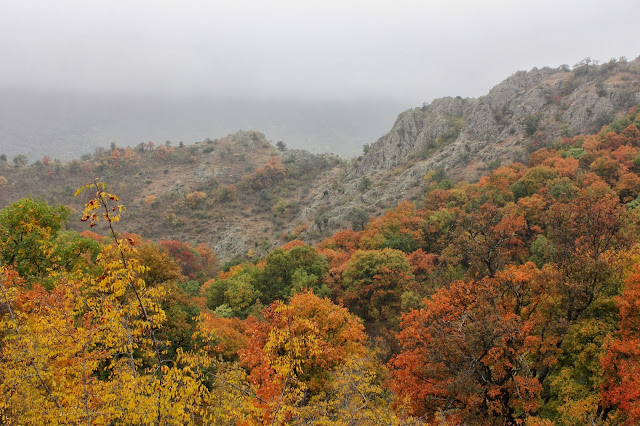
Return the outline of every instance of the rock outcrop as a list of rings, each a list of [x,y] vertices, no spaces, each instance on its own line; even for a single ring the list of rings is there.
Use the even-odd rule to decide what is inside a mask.
[[[640,102],[640,58],[631,62],[615,60],[598,66],[585,61],[571,70],[567,66],[519,71],[496,86],[485,96],[475,99],[446,97],[401,113],[390,131],[376,142],[366,147],[364,154],[345,168],[337,171],[333,179],[308,195],[308,207],[301,212],[301,219],[314,222],[317,230],[323,232],[353,225],[353,218],[364,211],[373,216],[394,205],[402,199],[411,199],[418,193],[425,174],[432,170],[442,169],[450,179],[476,179],[492,167],[514,161],[525,161],[531,151],[576,134],[595,132]]]

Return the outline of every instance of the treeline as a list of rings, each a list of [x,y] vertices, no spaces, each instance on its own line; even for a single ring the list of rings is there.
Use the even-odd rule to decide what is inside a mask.
[[[2,255],[0,324],[0,412],[4,423],[175,424],[418,424],[636,424],[640,419],[640,278],[638,240],[640,193],[640,117],[634,108],[628,116],[602,129],[598,134],[568,138],[532,154],[527,165],[516,163],[496,169],[476,183],[454,183],[427,173],[424,192],[418,204],[404,203],[359,231],[345,230],[313,247],[295,240],[261,258],[227,265],[217,272],[215,254],[207,247],[171,241],[156,243],[116,232],[121,207],[102,183],[82,188],[90,194],[83,219],[91,225],[105,221],[110,232],[107,237],[61,231],[68,212],[28,198],[0,211],[0,248]]]

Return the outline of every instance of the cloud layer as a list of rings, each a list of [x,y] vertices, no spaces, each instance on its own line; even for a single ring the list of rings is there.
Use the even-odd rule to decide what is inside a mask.
[[[624,55],[632,59],[639,53],[635,35],[636,3],[630,0],[592,1],[409,1],[248,1],[56,0],[0,0],[0,53],[3,65],[0,69],[0,86],[97,92],[127,92],[254,97],[349,99],[368,96],[400,98],[409,105],[446,95],[479,96],[508,75],[520,69],[576,62],[587,56],[603,60]]]

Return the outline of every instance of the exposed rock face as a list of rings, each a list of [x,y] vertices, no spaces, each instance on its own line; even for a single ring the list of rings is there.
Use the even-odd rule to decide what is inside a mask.
[[[333,154],[313,154],[304,150],[292,149],[288,149],[280,155],[282,163],[293,163],[305,171],[314,169],[319,170],[334,166],[340,159],[339,157]]]
[[[266,140],[264,134],[256,131],[243,131],[241,130],[234,134],[228,136],[233,139],[235,143],[242,147],[244,149],[250,149],[258,147],[264,145]]]
[[[387,170],[407,162],[412,156],[419,155],[422,150],[435,146],[436,139],[450,128],[451,118],[462,118],[472,112],[478,103],[475,99],[452,98],[448,97],[438,99],[423,108],[418,108],[401,113],[389,133],[378,140],[368,151],[361,162],[355,165],[356,174],[360,175],[382,170]]]
[[[228,260],[234,258],[241,258],[247,251],[247,247],[250,247],[250,242],[245,229],[235,226],[224,226],[216,230],[216,235],[220,235],[212,243],[212,248],[217,255],[222,257],[220,259]]]
[[[401,113],[389,133],[365,149],[364,155],[336,173],[334,179],[309,195],[308,201],[310,206],[301,212],[301,219],[315,222],[316,230],[324,232],[350,226],[356,212],[366,211],[371,215],[380,214],[384,209],[392,207],[400,200],[414,198],[426,172],[442,167],[450,179],[474,179],[486,172],[488,166],[513,161],[525,161],[530,151],[576,134],[596,132],[605,124],[626,113],[630,107],[640,102],[640,58],[630,62],[611,62],[601,65],[583,64],[571,70],[567,67],[534,69],[528,72],[519,71],[496,86],[485,96],[477,99],[439,98],[427,105]]]

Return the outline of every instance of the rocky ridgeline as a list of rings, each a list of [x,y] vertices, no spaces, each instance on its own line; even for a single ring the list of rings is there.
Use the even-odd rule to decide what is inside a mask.
[[[640,102],[640,57],[633,61],[613,61],[600,65],[585,61],[571,69],[567,66],[519,71],[496,86],[487,95],[477,99],[446,97],[401,113],[390,132],[365,149],[365,153],[345,169],[337,172],[334,179],[318,188],[309,198],[309,207],[300,213],[305,220],[313,220],[316,230],[324,232],[350,226],[365,214],[370,216],[377,215],[404,199],[411,199],[417,194],[425,176],[429,171],[442,169],[450,179],[476,179],[491,168],[514,161],[525,161],[531,151],[576,134],[595,132]]]
[[[28,194],[82,210],[81,202],[72,197],[74,188],[93,180],[97,173],[114,184],[124,203],[130,207],[127,213],[127,230],[158,240],[173,239],[194,243],[207,242],[222,260],[245,256],[251,249],[258,256],[294,237],[313,243],[341,228],[361,228],[367,221],[404,200],[416,200],[429,182],[441,178],[474,180],[491,169],[514,160],[525,161],[531,151],[576,134],[595,132],[640,101],[640,58],[632,62],[616,61],[600,65],[584,63],[571,69],[567,67],[535,69],[514,74],[479,99],[446,97],[401,113],[390,131],[376,142],[365,147],[363,155],[348,162],[330,154],[318,155],[271,145],[261,132],[242,131],[217,140],[207,140],[190,146],[149,148],[135,147],[139,159],[125,164],[104,150],[88,159],[62,164],[36,164],[19,168],[0,163],[0,208]],[[278,157],[289,175],[263,189],[246,181],[274,157]],[[128,153],[119,151],[125,160]],[[83,224],[74,222],[80,231]]]

